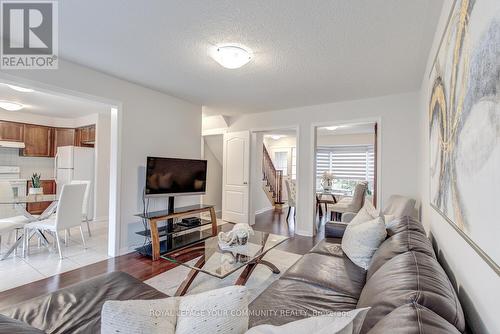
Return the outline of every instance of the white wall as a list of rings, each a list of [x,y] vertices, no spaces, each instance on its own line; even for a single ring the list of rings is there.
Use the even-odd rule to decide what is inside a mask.
[[[118,196],[120,211],[119,231],[120,241],[117,247],[122,253],[138,245],[142,245],[143,239],[133,233],[143,228],[142,222],[134,215],[142,211],[142,196],[144,184],[145,164],[147,155],[156,156],[191,158],[199,158],[201,150],[201,106],[186,102],[163,93],[140,86],[70,62],[60,61],[58,70],[16,71],[0,71],[0,79],[7,81],[16,81],[21,80],[24,85],[35,86],[40,89],[54,90],[71,95],[77,95],[90,98],[100,97],[102,102],[117,103],[121,112],[120,143],[119,159],[121,168],[120,175],[120,190]],[[199,196],[188,196],[175,201],[177,205],[182,205],[199,202]],[[150,208],[165,207],[167,200],[153,200]],[[114,211],[109,214],[114,216]]]
[[[214,205],[217,212],[222,211],[222,186],[223,178],[222,162],[223,135],[211,135],[203,137],[204,141],[203,158],[207,160],[207,176],[206,195],[202,196],[202,200],[204,204],[210,204]]]
[[[448,270],[449,275],[456,287],[469,324],[475,333],[495,333],[500,329],[500,317],[497,316],[500,309],[500,278],[494,271],[455,230],[452,226],[437,213],[429,204],[429,169],[428,104],[431,85],[429,74],[453,1],[445,0],[439,24],[435,36],[432,50],[428,57],[427,69],[423,77],[420,100],[419,121],[420,128],[419,133],[420,144],[419,165],[419,191],[422,202],[422,221],[437,245],[437,249],[440,260]]]
[[[374,144],[374,134],[366,133],[361,134],[348,134],[326,135],[317,135],[317,145],[320,146],[346,145],[365,145]]]
[[[419,93],[408,93],[397,95],[304,107],[246,115],[233,119],[229,131],[252,130],[271,128],[292,128],[299,127],[298,136],[298,167],[297,222],[297,233],[304,235],[313,235],[314,210],[314,159],[315,133],[313,125],[329,125],[357,121],[378,121],[381,147],[379,152],[381,171],[379,181],[380,200],[382,204],[392,194],[396,193],[416,197],[418,189],[416,176],[417,172],[418,128],[414,125],[418,122],[419,104]]]
[[[34,172],[41,174],[43,180],[50,180],[54,179],[54,158],[42,157],[24,157],[19,155],[20,149],[10,148],[0,148],[0,166],[16,166],[20,167],[20,178],[28,180]]]
[[[0,120],[24,123],[41,125],[57,127],[74,127],[74,120],[72,119],[58,117],[54,117],[36,114],[23,112],[24,111],[12,112],[8,111],[0,110]]]
[[[109,195],[110,173],[111,127],[111,116],[109,112],[108,114],[99,114],[96,124],[96,141],[95,146],[96,150],[95,183],[95,219],[99,220],[108,219],[109,217]]]

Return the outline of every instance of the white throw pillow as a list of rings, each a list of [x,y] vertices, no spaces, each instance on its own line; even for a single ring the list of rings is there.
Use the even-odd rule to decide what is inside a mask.
[[[247,289],[243,286],[232,286],[228,287],[188,296],[180,298],[179,305],[179,311],[177,321],[176,334],[220,333],[223,334],[243,334],[248,328],[248,300]]]
[[[168,298],[153,300],[138,300],[116,301],[106,301],[103,306],[101,314],[101,333],[104,334],[118,333],[123,334],[140,334],[144,333],[161,334],[175,334],[176,317],[178,306],[178,298]]]
[[[370,308],[357,309],[347,312],[335,312],[331,314],[303,319],[280,326],[264,325],[260,325],[252,328],[245,333],[248,334],[313,334],[357,334],[360,332],[366,314]]]
[[[380,215],[378,211],[373,205],[370,201],[365,201],[364,205],[354,217],[351,221],[350,224],[358,222],[363,222],[375,219],[376,218]]]
[[[342,249],[351,261],[363,269],[367,270],[371,261],[373,255],[380,245],[385,240],[387,233],[383,217],[378,217],[369,221],[350,222],[347,226],[343,236],[341,245]]]

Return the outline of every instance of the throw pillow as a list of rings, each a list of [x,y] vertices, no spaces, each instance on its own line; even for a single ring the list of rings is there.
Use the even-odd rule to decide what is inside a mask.
[[[179,305],[179,311],[177,321],[176,334],[214,333],[235,334],[243,334],[248,328],[248,302],[247,289],[243,286],[232,286],[228,287],[188,296],[180,298]]]
[[[353,263],[366,270],[367,270],[371,261],[373,255],[380,245],[385,240],[387,233],[383,217],[378,217],[372,220],[366,221],[351,222],[347,225],[341,244],[342,249],[347,256]]]
[[[370,308],[357,309],[347,312],[335,312],[331,314],[303,319],[280,326],[264,325],[260,325],[252,328],[245,333],[247,334],[286,334],[290,333],[299,334],[309,334],[313,333],[318,334],[357,334],[360,332],[366,314]]]
[[[372,201],[365,201],[364,205],[354,217],[351,221],[350,224],[358,222],[363,222],[375,219],[375,218],[379,217],[379,213],[377,209],[375,208],[371,202]]]
[[[174,334],[175,330],[178,304],[178,298],[171,297],[162,299],[150,300],[106,301],[103,306],[101,314],[101,333],[104,334],[118,333],[123,334],[140,334],[144,333],[161,334]]]

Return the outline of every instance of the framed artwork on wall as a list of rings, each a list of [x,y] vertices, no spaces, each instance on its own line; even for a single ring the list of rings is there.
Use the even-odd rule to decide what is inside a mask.
[[[500,248],[497,243],[500,236],[500,0],[455,0],[430,73],[431,86],[429,105],[430,205],[445,218],[483,258],[496,272],[500,275]]]

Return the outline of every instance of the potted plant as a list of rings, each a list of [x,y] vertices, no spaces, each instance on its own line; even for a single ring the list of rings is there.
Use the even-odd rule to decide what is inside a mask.
[[[333,173],[329,172],[324,172],[323,177],[322,175],[321,185],[324,191],[331,191],[333,187],[333,182],[335,177],[334,177]]]
[[[33,173],[32,177],[31,175],[31,186],[29,189],[29,194],[32,195],[39,195],[43,194],[43,189],[41,185],[41,174],[36,173]]]

